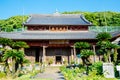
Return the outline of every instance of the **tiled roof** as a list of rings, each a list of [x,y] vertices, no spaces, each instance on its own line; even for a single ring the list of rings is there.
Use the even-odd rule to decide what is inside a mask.
[[[80,32],[49,32],[45,31],[41,32],[34,32],[36,31],[32,32],[28,31],[30,32],[12,32],[8,33],[6,32],[2,32],[0,33],[0,37],[13,39],[22,40],[49,40],[47,39],[51,40],[64,39],[72,40],[76,40],[77,38],[77,40],[82,39],[95,39],[96,35],[96,33],[94,32],[84,31],[86,32],[80,31],[82,32],[78,31]]]
[[[47,15],[34,14],[33,16],[32,14],[30,18],[29,16],[29,19],[23,24],[26,25],[93,25],[91,23],[84,18],[84,16],[79,14],[80,15],[76,14],[63,14],[55,15],[53,14],[49,15],[51,14]]]
[[[115,37],[120,36],[120,31],[116,31],[111,33],[112,37]]]
[[[96,35],[99,34],[97,32],[89,31],[76,31],[70,32],[72,31],[63,32],[59,32],[45,31],[40,31],[42,32],[38,31],[27,31],[23,32],[8,32],[10,33],[4,32],[0,32],[0,37],[5,38],[9,38],[15,40],[61,40],[59,39],[64,40],[64,39],[71,40],[76,40],[91,39],[96,39]],[[113,38],[119,36],[120,36],[120,31],[116,32],[112,32],[111,34]]]

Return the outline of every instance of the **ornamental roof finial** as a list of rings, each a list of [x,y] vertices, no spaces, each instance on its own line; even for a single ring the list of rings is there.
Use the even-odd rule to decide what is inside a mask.
[[[61,14],[57,11],[59,10],[57,8],[54,14],[55,16],[59,16]]]
[[[57,8],[56,7],[56,12],[54,13],[59,13]]]

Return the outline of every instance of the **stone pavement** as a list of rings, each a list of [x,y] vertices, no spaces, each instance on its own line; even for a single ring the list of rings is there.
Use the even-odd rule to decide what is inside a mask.
[[[48,66],[47,68],[46,66],[45,72],[37,74],[35,77],[35,78],[49,80],[64,80],[64,76],[60,73],[59,67],[53,66]]]

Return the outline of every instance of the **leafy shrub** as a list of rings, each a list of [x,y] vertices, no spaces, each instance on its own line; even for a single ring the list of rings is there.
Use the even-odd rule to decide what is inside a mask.
[[[95,76],[84,76],[76,80],[118,80],[115,78],[106,78],[102,76],[98,75],[93,75]]]
[[[28,59],[24,58],[23,61],[23,63],[30,63],[30,61]]]
[[[60,71],[64,71],[66,68],[66,66],[61,66],[60,69]]]
[[[3,59],[1,55],[0,56],[0,62],[3,62]]]
[[[71,69],[64,67],[66,66],[61,66],[60,69],[62,73],[64,76],[65,80],[118,80],[115,78],[107,78],[103,77],[102,72],[102,62],[97,62],[92,65],[88,67],[90,68],[88,69],[91,69],[91,73],[90,71],[89,75],[84,74],[85,71],[85,67],[79,67],[78,69],[78,67]]]
[[[85,58],[89,57],[89,56],[94,54],[95,53],[91,50],[87,49],[82,49],[81,52],[81,57],[87,57]]]
[[[53,59],[51,57],[48,62],[49,65],[53,64]]]
[[[85,72],[85,70],[82,66],[81,68],[77,67],[73,68],[74,69],[68,68],[65,67],[67,66],[61,66],[60,69],[66,80],[78,80],[78,79],[82,74],[83,76],[83,72]]]
[[[115,77],[119,77],[119,73],[116,68],[116,66],[114,66],[114,69]]]
[[[96,75],[102,75],[103,74],[102,67],[102,62],[95,62],[97,63],[93,63],[90,67],[89,65],[89,70],[91,71],[95,71],[96,69],[96,72],[97,70]]]
[[[0,78],[6,77],[6,74],[4,72],[0,72]]]
[[[75,61],[73,60],[72,59],[71,64],[75,64]]]
[[[64,59],[63,64],[67,65],[67,60],[65,60]]]
[[[31,75],[29,74],[25,75],[24,75],[15,79],[16,80],[32,80],[30,79]]]

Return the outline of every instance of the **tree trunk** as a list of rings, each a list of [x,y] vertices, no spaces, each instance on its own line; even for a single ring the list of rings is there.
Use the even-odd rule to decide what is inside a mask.
[[[17,71],[19,67],[19,64],[16,60],[15,67],[15,73]]]
[[[10,74],[10,70],[8,62],[8,58],[5,62],[4,72],[8,75]]]
[[[15,68],[16,58],[12,58],[12,71],[13,75],[15,72]]]
[[[86,60],[87,64],[91,64],[92,63],[90,57],[87,57]]]
[[[104,52],[103,59],[104,57],[104,62],[108,62],[107,54],[105,53]]]
[[[111,62],[111,56],[110,58],[111,51],[109,49],[107,54],[108,60],[108,62]]]
[[[82,60],[84,66],[86,63],[86,62],[84,57],[81,58]]]
[[[117,61],[117,57],[118,53],[116,47],[114,50],[113,59],[115,63]]]

